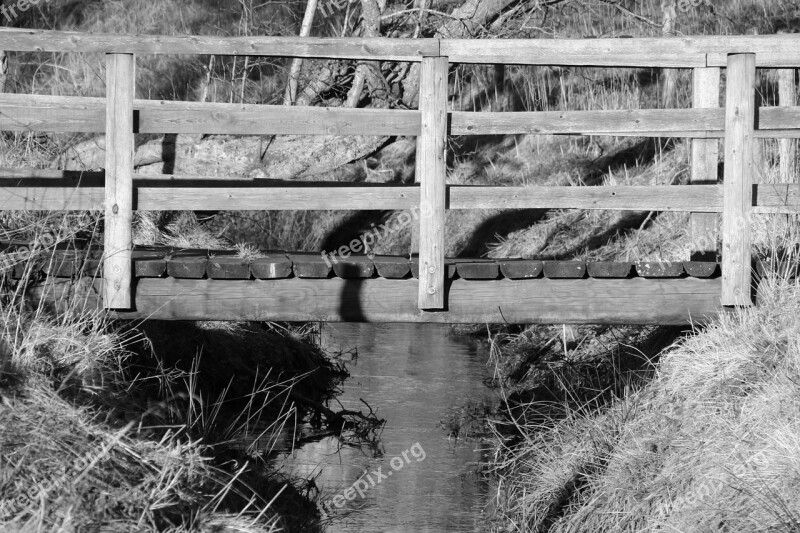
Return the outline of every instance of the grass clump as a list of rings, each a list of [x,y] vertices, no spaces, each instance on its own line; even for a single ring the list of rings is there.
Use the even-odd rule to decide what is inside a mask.
[[[223,440],[201,440],[193,415],[179,399],[190,397],[202,401],[202,390],[181,388],[184,376],[161,369],[161,374],[144,375],[140,367],[132,379],[134,333],[115,331],[99,317],[56,318],[33,314],[14,316],[5,308],[0,385],[0,531],[245,531],[260,532],[277,530],[280,518],[270,507],[270,493],[274,498],[289,486],[262,476],[257,478],[253,464],[229,460],[240,456]],[[166,386],[173,398],[150,393],[150,388]],[[199,410],[212,418],[219,408],[214,404]],[[228,438],[237,435],[244,423],[228,429]],[[251,485],[252,479],[261,479],[261,486]],[[249,413],[259,414],[252,401]]]
[[[57,311],[38,304],[29,297],[57,242],[77,244],[76,230],[44,240],[42,233],[52,227],[66,227],[63,220],[32,214],[6,220],[4,231],[19,240],[36,243],[20,258],[4,262],[0,309],[0,532],[101,531],[220,531],[254,532],[318,530],[318,513],[295,480],[286,479],[269,467],[269,457],[304,416],[306,407],[295,407],[295,394],[320,402],[333,389],[336,370],[310,342],[307,333],[264,324],[192,323],[117,323],[97,311],[84,310],[81,297],[66,297]],[[208,245],[207,234],[198,229],[197,238],[186,245]],[[12,269],[23,278],[8,276]]]
[[[697,335],[684,338],[662,356],[654,379],[602,409],[574,409],[557,418],[529,417],[524,408],[513,413],[518,434],[499,446],[494,464],[499,478],[499,510],[494,527],[497,531],[797,531],[800,526],[800,397],[797,393],[800,376],[800,284],[775,275],[761,284],[761,305],[726,315]]]

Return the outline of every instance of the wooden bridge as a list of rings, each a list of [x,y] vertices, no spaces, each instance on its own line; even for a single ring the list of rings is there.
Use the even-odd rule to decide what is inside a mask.
[[[800,67],[800,35],[625,39],[545,40],[477,40],[247,37],[243,38],[104,35],[7,29],[0,30],[0,50],[17,51],[107,53],[107,98],[0,94],[0,130],[106,133],[105,172],[77,172],[0,168],[0,210],[104,210],[105,218],[104,250],[61,250],[35,268],[47,278],[30,292],[58,307],[77,294],[90,306],[101,305],[121,318],[322,321],[396,321],[551,323],[682,323],[705,320],[730,307],[752,305],[751,224],[754,213],[798,213],[800,187],[755,183],[754,145],[757,138],[800,138],[800,107],[795,107],[794,69]],[[245,55],[420,63],[419,110],[356,109],[135,100],[135,54]],[[554,208],[692,212],[693,258],[709,260],[654,264],[463,260],[447,260],[444,255],[445,209]],[[138,176],[133,169],[134,133],[276,135],[280,134],[417,136],[415,186],[316,184],[211,176]],[[133,249],[131,234],[132,210],[234,210],[329,209],[399,210],[419,208],[419,248],[411,258],[350,256],[329,265],[320,254],[266,253],[266,257],[246,262],[223,250]],[[692,138],[691,185],[575,187],[488,187],[447,185],[445,160],[447,137],[494,134],[552,134]],[[460,63],[610,67],[677,68],[693,69],[693,108],[610,111],[501,112],[450,112],[447,106],[448,66]],[[777,107],[755,106],[756,68],[782,69],[781,79],[792,99]],[[720,139],[724,140],[724,181],[719,184],[718,153]],[[722,215],[722,251],[716,249],[715,217]],[[726,69],[725,106],[720,108],[721,69]]]

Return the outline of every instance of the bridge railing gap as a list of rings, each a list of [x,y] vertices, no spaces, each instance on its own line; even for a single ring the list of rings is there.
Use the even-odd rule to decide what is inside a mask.
[[[268,37],[161,36],[112,35],[0,28],[0,51],[108,53],[108,98],[0,94],[0,131],[107,133],[106,174],[34,169],[0,169],[0,210],[78,210],[106,208],[104,307],[121,310],[135,305],[131,291],[131,210],[183,210],[364,209],[397,210],[421,209],[412,251],[419,251],[418,308],[435,311],[446,309],[444,249],[445,209],[588,209],[691,212],[692,259],[717,259],[717,220],[722,213],[722,305],[750,305],[750,214],[799,212],[800,194],[789,182],[795,171],[795,139],[800,138],[800,107],[795,106],[795,69],[800,67],[800,36],[794,34],[620,39],[521,39],[473,40]],[[356,109],[134,100],[134,54],[241,55],[377,61],[409,61],[422,63],[419,110]],[[321,183],[174,175],[140,176],[133,173],[133,115],[137,132],[158,134],[321,135],[417,136],[417,185],[398,186]],[[690,185],[577,187],[475,187],[446,184],[446,135],[553,134],[692,138]],[[693,108],[592,111],[513,112],[447,112],[447,71],[451,63],[693,69]],[[754,143],[757,138],[781,138],[781,184],[754,183]],[[782,69],[780,107],[756,107],[754,82],[757,68]],[[725,139],[725,181],[718,184],[719,139]],[[720,68],[727,68],[726,106],[719,107]]]

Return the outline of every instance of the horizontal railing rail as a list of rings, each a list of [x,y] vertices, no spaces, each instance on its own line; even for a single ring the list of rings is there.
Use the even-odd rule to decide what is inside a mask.
[[[187,102],[181,101],[134,100],[134,128],[136,133],[273,135],[289,134],[306,135],[346,135],[415,136],[420,134],[421,114],[416,110],[371,109]],[[530,134],[705,138],[722,139],[725,131],[724,108],[692,109],[652,109],[584,111],[482,112],[448,112],[448,135],[482,135]],[[0,131],[32,131],[74,133],[101,133],[105,131],[106,102],[104,98],[8,94],[0,94]],[[800,138],[800,106],[757,108],[758,125],[754,135],[759,138]]]
[[[106,307],[130,307],[130,218],[134,210],[420,209],[419,252],[419,308],[436,310],[446,308],[444,277],[444,214],[447,209],[522,208],[594,209],[692,212],[692,232],[716,238],[715,213],[723,213],[723,305],[748,305],[750,276],[749,230],[751,213],[798,213],[800,192],[795,185],[754,184],[753,147],[756,138],[800,139],[800,109],[794,100],[779,107],[758,107],[754,100],[755,68],[800,68],[800,36],[731,36],[629,39],[497,40],[396,39],[107,35],[12,29],[0,29],[0,49],[10,51],[107,53],[107,98],[0,94],[0,131],[90,133],[107,133],[106,172],[79,172],[0,168],[0,209],[59,210],[105,209],[106,216],[105,252],[113,257],[105,266]],[[275,56],[328,59],[420,62],[420,102],[418,110],[364,109],[134,100],[134,54],[181,54]],[[133,174],[133,133],[177,134],[417,136],[417,185],[311,184],[220,176],[148,176]],[[619,186],[481,187],[445,184],[446,136],[512,134],[593,135],[692,138],[692,185]],[[693,108],[586,111],[463,112],[447,110],[447,75],[452,63],[477,63],[598,67],[693,68]],[[720,66],[728,68],[726,107],[719,107]],[[718,143],[725,139],[725,183],[718,184]],[[715,251],[706,243],[705,252]]]
[[[176,179],[170,175],[135,177],[133,181],[133,209],[143,211],[170,210],[332,210],[396,210],[409,209],[419,205],[420,187],[413,185],[304,183],[288,182],[252,186],[262,180],[240,180],[234,185],[227,179],[203,180],[187,177]],[[446,185],[445,208],[453,210],[478,209],[566,209],[720,213],[724,210],[722,185],[639,185],[617,186],[480,186]],[[0,210],[103,210],[104,188],[102,174],[98,177],[60,180],[53,178],[26,179],[17,168],[13,179],[0,168]],[[800,208],[800,188],[792,184],[753,184],[752,203],[753,213],[797,213]]]
[[[0,50],[25,52],[57,52],[198,55],[230,55],[395,61],[421,61],[423,57],[445,56],[452,63],[476,63],[520,65],[687,68],[710,67],[725,67],[728,53],[756,53],[756,66],[762,68],[800,68],[799,37],[793,34],[746,36],[703,36],[656,38],[522,39],[500,39],[482,40],[465,39],[337,38],[255,36],[247,37],[93,34],[76,32],[3,28],[0,32]]]

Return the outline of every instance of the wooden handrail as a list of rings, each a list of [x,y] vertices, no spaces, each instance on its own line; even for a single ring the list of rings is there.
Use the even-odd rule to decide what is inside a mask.
[[[287,37],[265,36],[240,37],[97,34],[61,31],[1,28],[0,33],[0,50],[25,52],[53,52],[214,55],[233,55],[398,61],[421,61],[423,57],[446,56],[453,63],[466,63],[616,67],[655,67],[676,68],[725,67],[727,54],[738,52],[756,53],[757,68],[800,68],[800,35],[695,36],[689,37],[566,39],[417,39]]]

